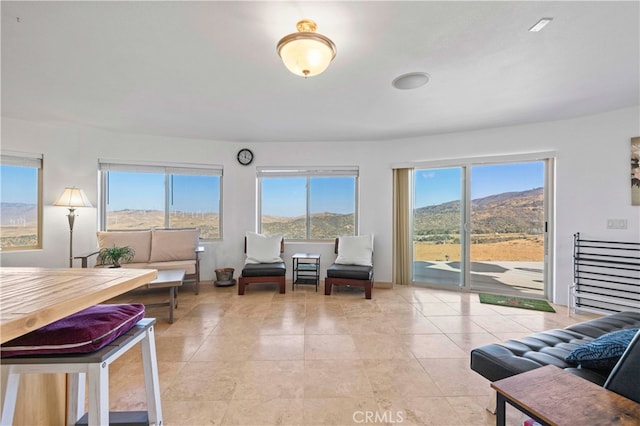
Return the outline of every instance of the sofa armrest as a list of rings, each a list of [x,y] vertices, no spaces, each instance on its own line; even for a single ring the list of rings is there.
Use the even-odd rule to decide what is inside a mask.
[[[196,260],[196,271],[199,271],[200,255],[200,254],[205,252],[205,248],[203,246],[199,246],[195,248]]]
[[[74,256],[74,259],[81,259],[81,267],[83,268],[87,268],[88,266],[88,260],[90,257],[95,255],[99,253],[99,251],[94,251],[94,252],[81,256]]]
[[[634,337],[618,362],[610,374],[603,387],[624,396],[636,402],[640,403],[640,388],[638,385],[638,371],[640,371],[640,331],[638,331]]]
[[[195,294],[199,294],[200,274],[200,254],[205,252],[205,250],[204,246],[197,246],[195,250],[196,257],[195,268],[195,278],[196,290]]]

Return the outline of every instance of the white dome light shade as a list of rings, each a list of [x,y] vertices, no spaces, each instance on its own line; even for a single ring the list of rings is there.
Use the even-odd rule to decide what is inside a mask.
[[[315,76],[323,72],[330,64],[336,54],[336,48],[334,44],[330,39],[323,35],[315,33],[316,26],[314,22],[310,20],[304,20],[297,23],[297,27],[300,32],[290,34],[284,37],[278,42],[277,49],[278,53],[282,59],[285,66],[293,73],[300,76],[307,77]]]
[[[427,73],[419,72],[413,72],[397,76],[392,82],[393,87],[403,90],[414,89],[422,86],[426,84],[429,80],[429,76]]]

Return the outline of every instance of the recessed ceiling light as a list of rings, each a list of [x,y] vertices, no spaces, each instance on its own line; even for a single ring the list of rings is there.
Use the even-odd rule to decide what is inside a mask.
[[[553,20],[553,18],[541,18],[539,21],[530,28],[529,29],[530,32],[538,32],[542,30],[547,24]]]
[[[422,86],[426,84],[429,80],[429,74],[422,72],[414,72],[397,76],[392,82],[393,87],[403,90],[414,89]]]

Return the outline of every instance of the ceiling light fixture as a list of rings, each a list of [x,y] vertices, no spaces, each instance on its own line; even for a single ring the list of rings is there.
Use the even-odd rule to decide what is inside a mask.
[[[538,32],[542,30],[545,26],[553,20],[553,18],[541,18],[536,24],[531,27],[528,31],[533,32]]]
[[[298,76],[309,77],[317,75],[323,72],[330,64],[336,54],[336,46],[330,39],[323,35],[315,32],[317,27],[315,22],[308,19],[300,20],[296,25],[298,32],[287,35],[280,40],[277,45],[277,51],[287,69]]]
[[[398,89],[403,90],[415,89],[424,85],[429,81],[429,74],[422,72],[413,72],[401,75],[395,78],[392,82],[392,86]]]

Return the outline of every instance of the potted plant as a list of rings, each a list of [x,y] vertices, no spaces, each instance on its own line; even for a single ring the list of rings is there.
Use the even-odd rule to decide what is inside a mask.
[[[135,250],[128,246],[118,247],[114,245],[113,247],[105,248],[101,249],[98,254],[97,259],[100,265],[107,265],[112,264],[111,268],[116,268],[121,267],[120,262],[126,263],[131,261],[135,254]]]

